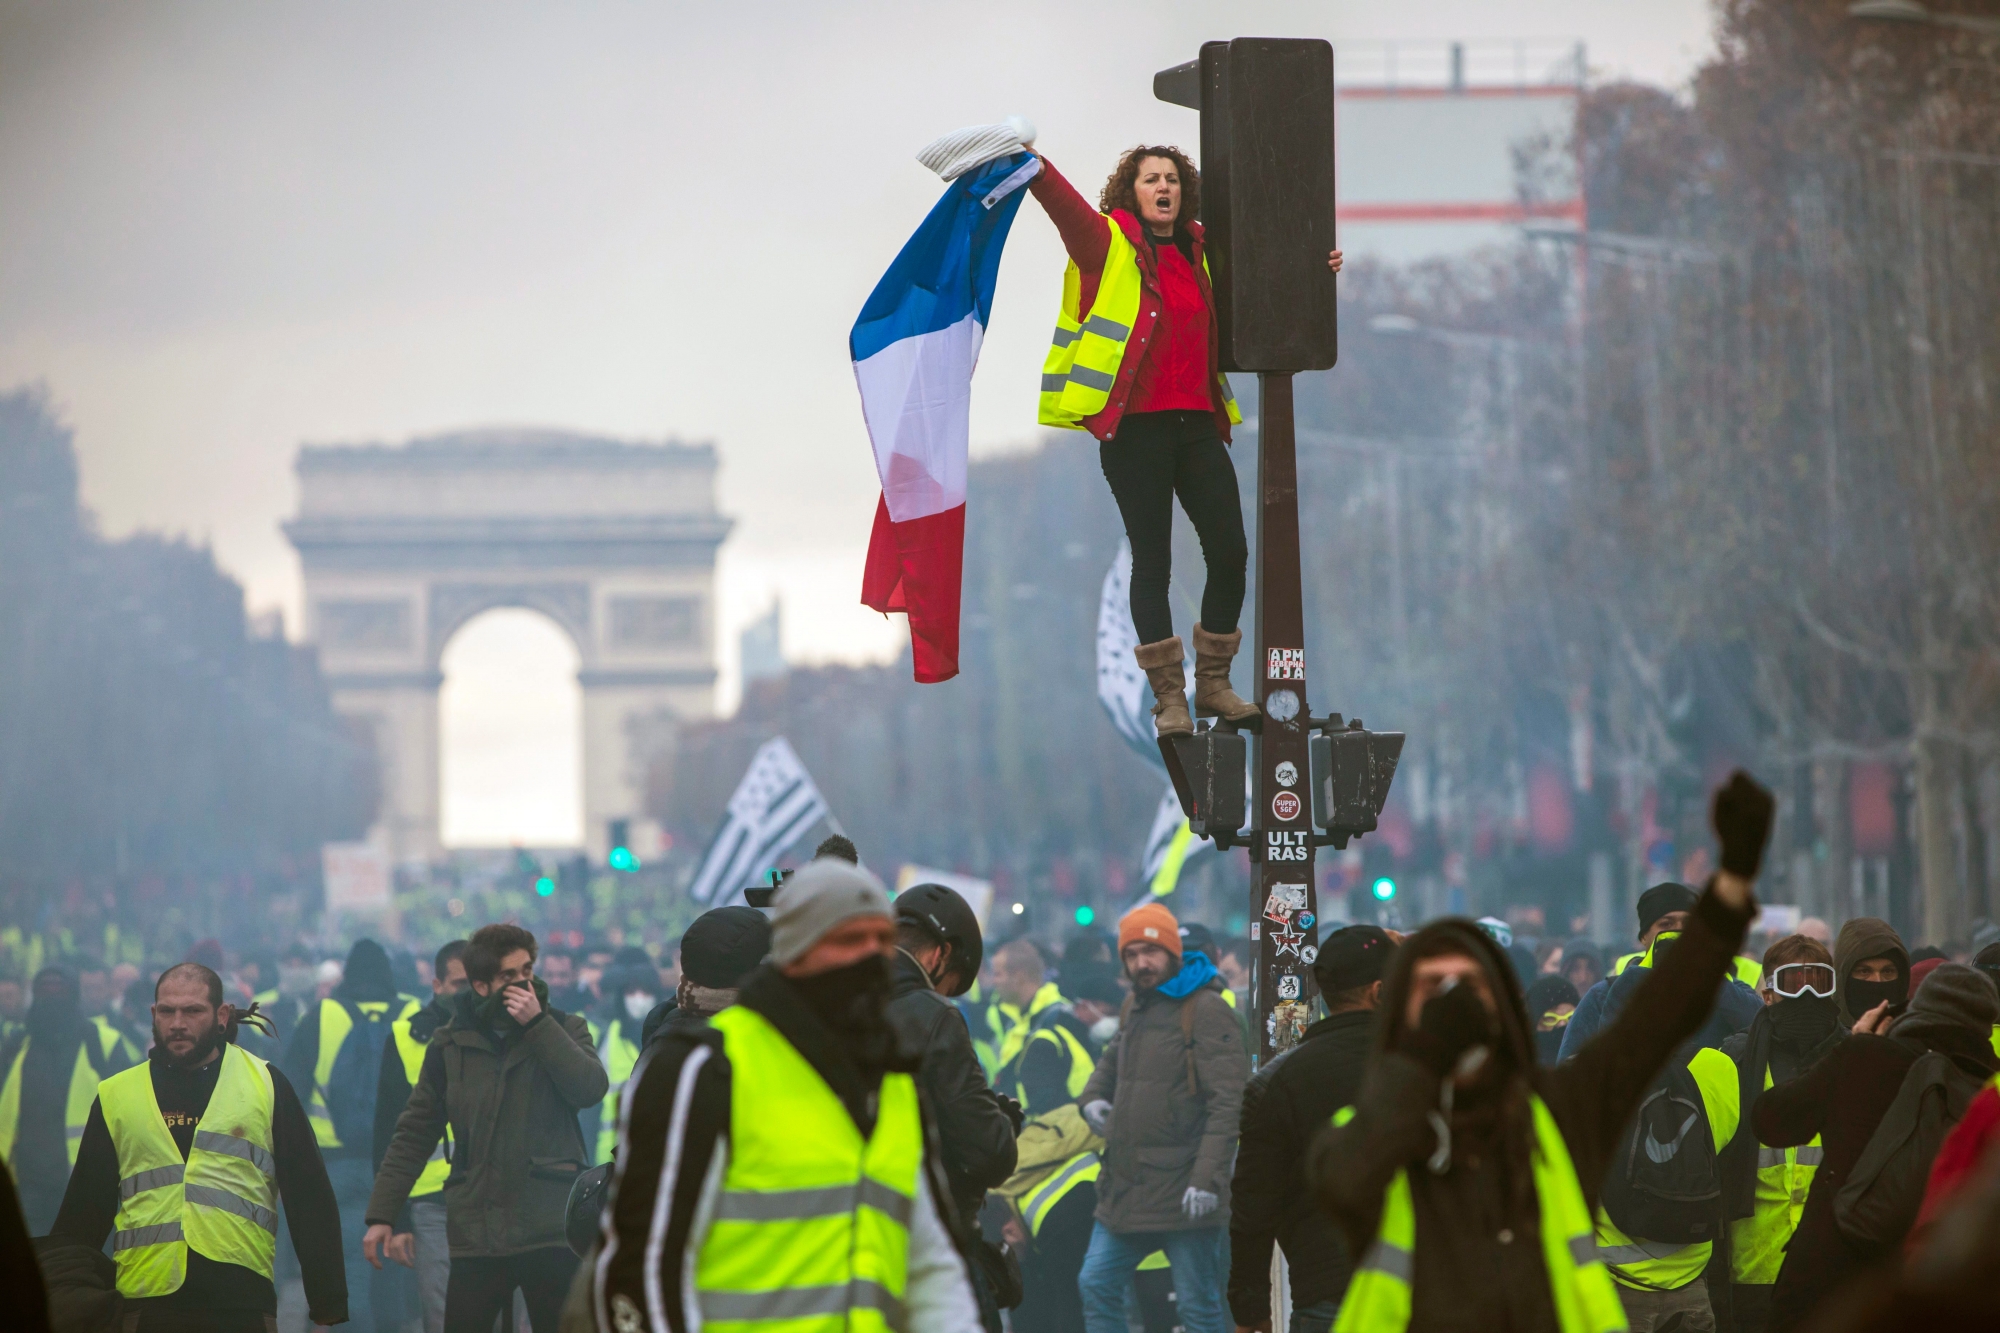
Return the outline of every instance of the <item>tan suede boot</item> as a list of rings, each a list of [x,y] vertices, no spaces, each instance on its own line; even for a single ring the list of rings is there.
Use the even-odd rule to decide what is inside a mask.
[[[1235,693],[1230,683],[1230,668],[1243,636],[1240,629],[1225,635],[1212,634],[1197,623],[1192,630],[1196,654],[1194,710],[1198,715],[1219,717],[1238,723],[1259,714],[1259,708]]]
[[[1153,709],[1157,735],[1192,734],[1194,729],[1185,693],[1185,671],[1182,640],[1177,636],[1168,639],[1135,647],[1135,661],[1146,673],[1156,699]]]

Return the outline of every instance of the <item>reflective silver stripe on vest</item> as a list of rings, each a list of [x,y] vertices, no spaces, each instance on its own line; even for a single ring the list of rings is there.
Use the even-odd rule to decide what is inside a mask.
[[[1131,326],[1094,314],[1081,323],[1082,332],[1102,337],[1115,342],[1123,342],[1130,336]]]
[[[120,1180],[119,1191],[121,1202],[128,1200],[138,1193],[157,1188],[181,1183],[185,1173],[185,1165],[177,1163],[140,1172]]]
[[[1082,1172],[1099,1164],[1100,1160],[1096,1153],[1085,1153],[1073,1160],[1051,1179],[1035,1189],[1028,1197],[1023,1211],[1033,1218],[1043,1206],[1045,1200],[1052,1199],[1062,1191],[1069,1181]]]
[[[1078,340],[1081,335],[1081,330],[1073,330],[1058,326],[1052,336],[1052,345],[1057,348],[1063,348]]]
[[[1805,1166],[1809,1165],[1817,1167],[1823,1163],[1824,1151],[1823,1146],[1817,1145],[1800,1146],[1796,1151],[1798,1165]]]
[[[1041,393],[1059,393],[1063,391],[1069,379],[1069,375],[1057,373],[1058,374],[1044,374],[1041,378]]]
[[[1413,1255],[1411,1251],[1378,1238],[1372,1245],[1360,1265],[1361,1270],[1379,1272],[1407,1284],[1413,1282]]]
[[[1760,1147],[1758,1151],[1757,1162],[1758,1169],[1786,1166],[1786,1150],[1782,1148]]]
[[[1107,392],[1113,387],[1115,380],[1113,375],[1080,366],[1074,366],[1067,377],[1072,381],[1085,387]]]
[[[144,1227],[116,1232],[113,1237],[113,1252],[155,1245],[178,1242],[183,1239],[181,1222],[175,1221]]]
[[[891,1329],[903,1330],[908,1316],[904,1304],[878,1283],[858,1278],[844,1285],[786,1288],[767,1292],[701,1291],[698,1297],[704,1321],[772,1321],[844,1314],[853,1309],[871,1309],[881,1312]]]
[[[1612,1265],[1634,1264],[1666,1256],[1652,1254],[1640,1245],[1601,1247],[1598,1253],[1603,1262]],[[1679,1247],[1673,1247],[1668,1250],[1669,1254]]]
[[[221,1189],[197,1185],[187,1185],[184,1191],[185,1201],[189,1204],[210,1207],[246,1218],[274,1236],[277,1229],[277,1216],[274,1212],[239,1196]]]
[[[194,1136],[193,1146],[206,1151],[242,1158],[251,1162],[269,1179],[275,1179],[275,1159],[269,1152],[249,1140],[235,1136],[197,1129]]]
[[[1580,1267],[1605,1261],[1591,1234],[1571,1236],[1567,1242],[1573,1264]]]
[[[786,1191],[725,1191],[717,1204],[715,1218],[719,1221],[748,1221],[759,1222],[801,1220],[848,1215],[864,1204],[888,1215],[906,1227],[913,1213],[914,1199],[866,1177],[856,1186],[838,1186]]]
[[[68,1126],[66,1129],[66,1139],[79,1140],[83,1137],[85,1130],[85,1126]]]

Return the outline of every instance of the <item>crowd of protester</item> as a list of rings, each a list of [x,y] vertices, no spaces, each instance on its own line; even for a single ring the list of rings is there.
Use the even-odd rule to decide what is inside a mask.
[[[1272,1333],[1385,1328],[1674,1331],[1904,1328],[1910,1316],[1989,1321],[2000,1303],[1982,1280],[2000,1245],[2000,943],[1961,957],[1907,946],[1887,922],[1861,917],[1747,944],[1771,798],[1740,775],[1715,798],[1720,867],[1701,888],[1663,882],[1640,895],[1629,948],[1520,938],[1498,918],[1328,928],[1311,966],[1322,1014],[1290,1051],[1257,1066],[1249,949],[1151,901],[1054,945],[1025,935],[989,942],[964,899],[933,884],[890,898],[844,839],[832,839],[763,906],[705,913],[662,959],[636,947],[572,949],[498,922],[420,956],[364,938],[334,958],[303,944],[243,958],[208,940],[162,971],[77,954],[0,981],[0,1149],[20,1205],[0,1221],[0,1266],[18,1274],[32,1239],[50,1328],[150,1333],[341,1327],[433,1333],[667,1333],[714,1324],[873,1311],[887,1328],[1034,1333]],[[160,1204],[166,1180],[185,1185],[186,1205]]]

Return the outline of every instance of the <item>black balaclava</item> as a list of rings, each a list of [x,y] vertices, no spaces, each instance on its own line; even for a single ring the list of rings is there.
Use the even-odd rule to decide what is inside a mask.
[[[809,1009],[832,1030],[864,1069],[880,1071],[894,1052],[894,1035],[883,1013],[892,988],[892,975],[886,958],[872,954],[854,963],[808,976],[787,979]]]
[[[333,993],[334,998],[356,1003],[393,1001],[398,995],[389,958],[383,947],[371,938],[361,938],[353,945],[344,966],[342,981]]]
[[[33,977],[30,1005],[25,1016],[25,1024],[29,1037],[45,1044],[74,1037],[81,1029],[83,1018],[80,1008],[80,990],[77,975],[67,967],[59,964],[45,967]]]
[[[1833,952],[1836,981],[1836,998],[1839,1003],[1841,1021],[1850,1027],[1878,1003],[1889,1000],[1892,1013],[1899,1013],[1908,997],[1910,965],[1908,951],[1900,937],[1887,922],[1874,918],[1851,918],[1840,929]],[[1887,957],[1897,965],[1898,980],[1891,982],[1860,982],[1852,979],[1851,972],[1860,962],[1877,957]]]

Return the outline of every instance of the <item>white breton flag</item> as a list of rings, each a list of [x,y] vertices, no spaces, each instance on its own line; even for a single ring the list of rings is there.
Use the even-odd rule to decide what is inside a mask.
[[[1157,769],[1164,768],[1157,745],[1155,724],[1151,712],[1153,697],[1145,674],[1133,657],[1138,640],[1129,604],[1129,588],[1132,560],[1129,542],[1121,539],[1120,548],[1102,582],[1096,637],[1097,688],[1099,700],[1116,732],[1138,754]]]
[[[688,893],[694,901],[711,907],[735,901],[745,887],[831,810],[790,744],[780,736],[761,745],[728,804],[725,816],[697,871]]]

